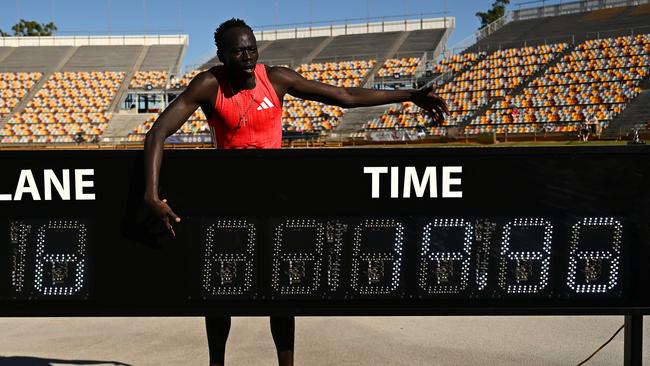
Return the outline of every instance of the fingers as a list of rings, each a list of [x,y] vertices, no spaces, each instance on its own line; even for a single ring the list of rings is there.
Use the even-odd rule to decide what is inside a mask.
[[[176,222],[180,222],[181,220],[179,216],[174,213],[171,209],[171,208],[168,207],[168,211],[167,214]],[[165,203],[167,203],[167,200],[165,199],[161,200]]]
[[[448,106],[446,102],[442,97],[438,96],[437,96],[440,101],[442,107],[445,113],[448,115],[450,114],[450,111]]]
[[[437,101],[436,106],[440,108],[445,114],[449,115],[450,113],[448,106],[444,99],[438,95],[434,94],[431,96]]]
[[[175,232],[171,223],[169,219],[170,218],[165,217],[164,219],[163,217],[163,222],[166,228],[170,233],[173,236],[171,237],[175,237]]]
[[[444,120],[444,111],[440,106],[436,105],[434,105],[428,112],[433,122],[437,124],[441,124]]]
[[[432,123],[432,124],[437,125],[441,124],[444,120],[444,119],[441,114],[437,111],[433,110],[429,111],[428,110],[428,114],[431,119]]]
[[[175,232],[172,223],[172,221],[177,223],[181,221],[180,217],[174,213],[171,209],[167,204],[167,199],[163,199],[162,202],[165,203],[166,209],[163,217],[162,218],[163,222],[165,226],[172,236],[173,237],[175,237]]]

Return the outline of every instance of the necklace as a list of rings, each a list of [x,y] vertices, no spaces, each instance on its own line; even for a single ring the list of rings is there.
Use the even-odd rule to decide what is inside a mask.
[[[236,129],[239,129],[242,125],[245,126],[248,121],[246,117],[250,110],[254,105],[255,101],[253,93],[251,93],[251,99],[248,106],[244,112],[242,114],[242,110],[241,107],[239,103],[235,97],[234,89],[233,89],[232,85],[229,84],[233,97],[233,99],[237,107],[238,111],[239,118],[238,119],[238,123]]]
[[[239,115],[237,128],[241,127],[239,126],[241,125],[245,126],[248,121],[246,116],[254,104],[255,101],[253,96],[251,96],[251,99],[249,104],[244,113],[241,113],[241,108],[236,98],[234,101],[237,106]]]

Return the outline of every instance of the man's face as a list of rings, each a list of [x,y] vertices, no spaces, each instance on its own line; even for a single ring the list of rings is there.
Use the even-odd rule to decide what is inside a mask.
[[[250,74],[254,73],[255,68],[258,58],[256,40],[254,34],[246,28],[242,27],[236,27],[228,30],[224,36],[224,50],[219,50],[219,57],[229,71],[239,74]]]

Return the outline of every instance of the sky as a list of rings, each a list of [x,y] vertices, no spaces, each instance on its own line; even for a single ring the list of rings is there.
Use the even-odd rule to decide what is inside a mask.
[[[35,20],[42,23],[53,21],[58,27],[57,35],[150,34],[188,34],[190,42],[185,54],[184,65],[192,65],[202,62],[214,54],[213,32],[221,22],[232,17],[242,18],[257,31],[262,25],[267,29],[276,25],[388,16],[403,16],[407,14],[428,14],[423,17],[441,17],[445,13],[456,18],[456,28],[450,40],[450,46],[471,35],[481,25],[475,12],[487,10],[494,0],[327,0],[247,0],[225,1],[184,0],[1,0],[4,4],[0,13],[0,29],[9,33],[18,19]],[[511,9],[519,8],[524,0],[512,0]],[[524,7],[541,5],[537,4],[525,4]],[[547,4],[562,1],[546,1]],[[290,28],[285,25],[277,28]]]

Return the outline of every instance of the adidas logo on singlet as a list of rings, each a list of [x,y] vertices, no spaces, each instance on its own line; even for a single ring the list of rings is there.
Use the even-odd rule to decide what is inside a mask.
[[[263,110],[268,109],[274,107],[274,106],[269,99],[265,96],[262,103],[258,106],[257,110]]]

